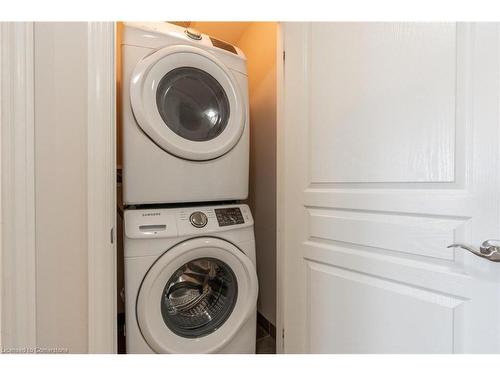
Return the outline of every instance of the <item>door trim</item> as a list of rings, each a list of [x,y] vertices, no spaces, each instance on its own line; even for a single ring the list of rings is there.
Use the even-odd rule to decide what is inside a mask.
[[[116,209],[115,110],[115,22],[88,22],[88,29],[88,144],[87,148],[88,168],[88,283],[88,353],[117,353],[116,288]]]
[[[285,353],[284,342],[284,297],[285,253],[284,247],[285,241],[284,233],[285,223],[285,179],[284,175],[285,157],[285,145],[284,138],[285,134],[284,123],[284,70],[285,60],[284,39],[285,35],[283,23],[278,23],[277,27],[276,74],[277,116],[276,120],[277,126],[277,183],[276,190],[277,199],[276,203],[277,217],[277,231],[276,244],[277,258],[276,273],[277,287],[276,294],[277,298],[276,309],[276,350],[277,354],[281,354]]]
[[[1,75],[0,100],[1,131],[0,136],[1,179],[0,270],[0,346],[4,348],[22,348],[31,349],[36,347],[36,276],[35,217],[34,92],[34,48],[33,23],[7,23],[0,23],[0,71]],[[115,205],[115,87],[114,45],[115,25],[111,22],[88,23],[88,233],[88,351],[92,353],[116,353],[116,242],[114,238],[116,231]]]
[[[0,22],[0,103],[1,125],[0,139],[1,179],[0,278],[0,346],[6,349],[22,348],[28,350],[36,348],[36,262],[35,239],[35,170],[34,139],[34,42],[32,22]]]

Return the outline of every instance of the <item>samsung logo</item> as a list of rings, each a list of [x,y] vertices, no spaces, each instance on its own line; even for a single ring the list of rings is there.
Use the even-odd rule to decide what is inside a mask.
[[[145,216],[159,216],[162,214],[158,213],[144,213],[142,214],[143,218]]]

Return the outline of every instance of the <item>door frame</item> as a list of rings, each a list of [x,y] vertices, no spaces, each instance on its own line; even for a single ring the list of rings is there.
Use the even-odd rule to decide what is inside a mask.
[[[88,68],[87,83],[88,96],[87,129],[87,188],[88,200],[87,204],[88,220],[87,226],[88,262],[88,353],[117,353],[117,312],[116,241],[116,142],[115,57],[115,34],[116,26],[114,22],[89,22],[87,30],[88,50],[87,64]]]
[[[285,267],[284,260],[285,252],[284,248],[285,240],[285,235],[284,231],[285,227],[285,209],[284,200],[285,196],[284,175],[285,150],[284,105],[284,89],[285,49],[284,51],[285,26],[283,22],[278,22],[277,27],[276,54],[276,114],[276,153],[276,221],[276,282],[276,353],[281,354],[285,353],[284,342],[284,299],[285,295],[284,288]]]
[[[0,215],[0,347],[36,349],[36,238],[35,217],[35,129],[34,106],[34,22],[6,22],[0,24],[0,119],[0,160],[1,184]],[[116,230],[115,91],[115,22],[89,22],[87,28],[87,43],[88,49],[87,72],[88,110],[87,114],[88,140],[87,155],[88,267],[88,353],[117,353],[116,302]]]
[[[1,22],[0,27],[0,139],[1,199],[0,208],[1,214],[0,239],[0,346],[7,350],[17,348],[36,348],[36,262],[35,239],[35,163],[34,90],[34,22]]]

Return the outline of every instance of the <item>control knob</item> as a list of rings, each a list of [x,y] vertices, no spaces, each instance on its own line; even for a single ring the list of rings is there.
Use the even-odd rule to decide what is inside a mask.
[[[192,225],[197,228],[201,228],[207,225],[208,219],[206,215],[202,212],[201,211],[197,211],[195,212],[194,212],[190,215],[189,220]]]
[[[190,38],[194,40],[201,40],[202,38],[202,36],[200,32],[192,28],[188,28],[185,30],[185,34]]]

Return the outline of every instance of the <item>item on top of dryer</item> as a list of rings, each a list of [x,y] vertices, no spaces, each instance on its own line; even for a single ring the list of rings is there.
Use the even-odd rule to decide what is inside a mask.
[[[127,353],[255,353],[256,311],[258,284],[255,266],[255,245],[252,216],[247,205],[223,205],[218,206],[125,210],[124,234],[127,343]],[[194,225],[191,218],[194,214],[206,217],[206,224],[201,227]]]
[[[158,23],[125,23],[122,42],[123,82],[121,95],[123,130],[123,200],[126,205],[145,204],[221,201],[246,199],[248,195],[249,146],[248,82],[245,57],[241,51],[233,46],[233,52],[222,42],[201,34],[199,39],[193,37],[183,28],[162,22]]]

